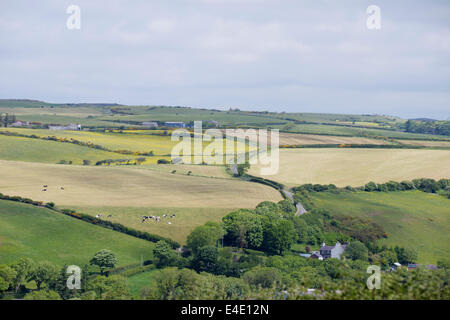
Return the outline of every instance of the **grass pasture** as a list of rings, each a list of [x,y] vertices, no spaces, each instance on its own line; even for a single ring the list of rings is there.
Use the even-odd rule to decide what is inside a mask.
[[[381,225],[390,236],[386,239],[380,240],[380,244],[393,245],[415,248],[419,253],[419,263],[435,264],[440,258],[447,258],[450,252],[450,200],[444,197],[419,191],[408,191],[406,192],[359,192],[334,194],[325,192],[311,194],[314,203],[318,206],[327,209],[334,214],[341,214],[367,218]]]
[[[0,264],[14,261],[22,257],[29,257],[36,261],[49,261],[61,266],[74,264],[81,266],[87,264],[94,254],[101,249],[108,249],[115,253],[118,259],[118,266],[122,266],[140,262],[142,254],[144,260],[152,258],[152,252],[154,245],[150,242],[133,237],[84,222],[44,208],[39,208],[26,204],[3,200],[0,200]]]
[[[334,148],[306,148],[304,149],[280,149],[280,168],[277,174],[263,177],[291,186],[309,183],[327,184],[331,183],[342,187],[349,185],[354,186],[359,186],[371,181],[382,183],[390,180],[399,181],[417,178],[432,178],[437,179],[450,177],[450,150],[402,149],[366,149]],[[253,166],[249,171],[252,175],[260,175],[260,166]]]
[[[138,156],[120,154],[91,148],[74,144],[22,137],[0,135],[0,159],[7,160],[49,163],[57,164],[60,160],[71,160],[74,164],[79,165],[83,164],[83,160],[90,160],[92,165],[97,161],[108,159],[134,159]],[[147,157],[146,163],[155,163],[160,158],[170,158],[164,157]]]
[[[151,269],[148,271],[142,272],[127,278],[127,282],[128,290],[129,288],[131,294],[136,296],[140,296],[141,291],[143,288],[152,286],[156,279],[156,276],[162,272],[158,269]]]
[[[219,222],[226,215],[237,208],[214,208],[210,207],[196,208],[164,207],[157,208],[153,207],[124,207],[102,206],[71,206],[70,208],[74,209],[78,212],[89,214],[94,216],[101,212],[104,219],[123,224],[137,230],[145,231],[152,234],[156,234],[170,238],[182,244],[186,244],[186,239],[188,235],[196,226],[201,225],[209,221]],[[156,222],[150,219],[143,223],[140,220],[143,215],[150,216],[161,216],[162,222]],[[175,218],[162,218],[163,214],[175,214]],[[104,218],[111,213],[112,218]]]

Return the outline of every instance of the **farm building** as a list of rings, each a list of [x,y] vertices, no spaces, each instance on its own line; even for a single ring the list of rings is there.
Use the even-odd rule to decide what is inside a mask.
[[[347,245],[348,244],[342,244],[342,245],[338,242],[336,242],[335,246],[326,246],[325,242],[323,242],[321,247],[320,250],[320,254],[324,259],[331,258],[335,258],[340,259],[342,254],[343,254]]]
[[[185,123],[183,122],[165,122],[165,126],[169,127],[184,128],[186,127]]]
[[[154,127],[158,127],[158,123],[157,122],[153,122],[149,121],[147,122],[142,122],[142,126],[144,127],[148,127],[150,128]]]
[[[24,122],[20,121],[17,121],[9,125],[9,127],[18,127],[29,126],[30,124],[30,122],[28,121]]]
[[[66,126],[55,126],[49,125],[49,129],[52,130],[73,130],[80,131],[81,129],[81,125],[79,124],[70,124]]]

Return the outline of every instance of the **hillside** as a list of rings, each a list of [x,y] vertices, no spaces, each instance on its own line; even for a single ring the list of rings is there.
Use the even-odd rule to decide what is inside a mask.
[[[442,258],[447,258],[450,251],[450,200],[444,197],[419,191],[405,191],[403,192],[353,192],[334,194],[328,192],[312,193],[311,196],[314,202],[318,207],[327,209],[334,214],[348,215],[367,218],[381,225],[390,237],[379,242],[391,246],[397,245],[405,247],[415,248],[419,254],[419,263],[435,263]]]
[[[153,243],[100,227],[60,214],[45,208],[39,208],[26,204],[4,200],[0,200],[0,259],[2,263],[12,262],[22,257],[28,257],[38,261],[49,261],[61,266],[65,264],[73,264],[81,266],[88,263],[90,258],[98,251],[102,249],[108,249],[114,252],[119,260],[118,265],[121,266],[140,262],[142,254],[143,259],[151,259],[152,255]]]

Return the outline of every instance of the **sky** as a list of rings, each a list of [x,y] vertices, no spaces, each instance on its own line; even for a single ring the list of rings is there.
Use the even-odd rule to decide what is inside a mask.
[[[118,103],[133,105],[171,105],[221,109],[236,108],[243,110],[397,115],[406,118],[426,117],[450,121],[450,0],[416,0],[341,0],[337,1],[303,0],[108,0],[44,0],[38,1],[0,0],[0,98],[34,99],[57,103],[67,102]],[[67,29],[67,21],[71,15],[66,12],[70,4],[80,7],[80,29]],[[371,14],[366,11],[371,4],[380,7],[380,29],[369,29],[366,23]]]

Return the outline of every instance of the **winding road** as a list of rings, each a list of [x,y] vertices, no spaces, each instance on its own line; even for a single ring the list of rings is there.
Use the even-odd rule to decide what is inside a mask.
[[[296,216],[299,216],[307,212],[307,211],[303,206],[301,203],[296,203],[297,213],[296,211]],[[286,190],[282,190],[282,191],[291,201],[295,203],[292,192]]]
[[[296,203],[297,213],[294,215],[299,216],[307,212],[307,211],[303,206],[301,203]],[[280,191],[285,194],[287,198],[288,198],[294,203],[295,203],[292,192],[285,190]],[[235,175],[239,174],[238,173],[237,166],[236,164],[233,164],[231,168],[232,173]]]

